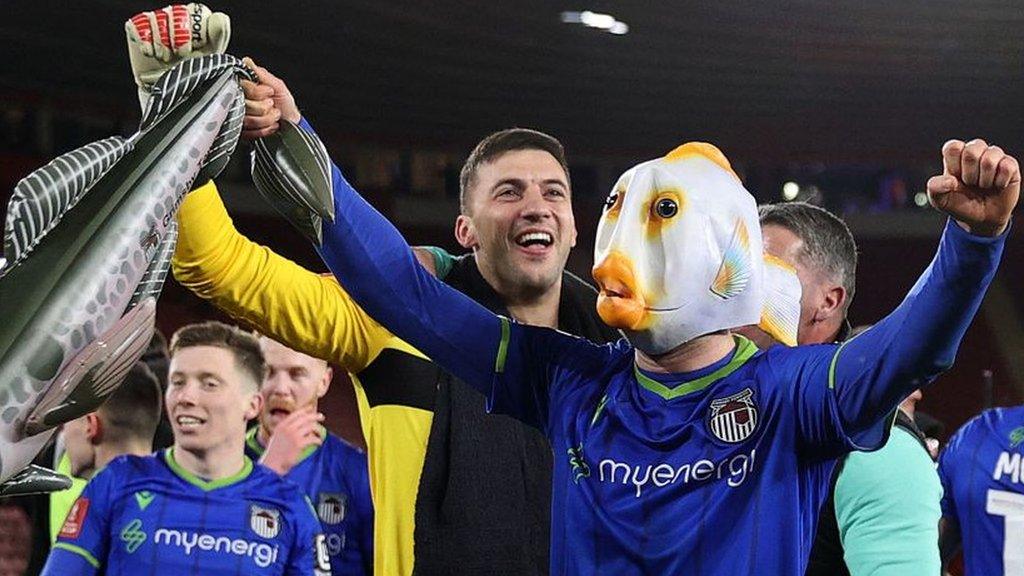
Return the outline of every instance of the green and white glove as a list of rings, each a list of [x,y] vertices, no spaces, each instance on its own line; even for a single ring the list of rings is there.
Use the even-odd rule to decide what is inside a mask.
[[[223,54],[227,49],[230,39],[230,18],[222,12],[213,12],[205,5],[198,3],[168,5],[160,9],[138,13],[125,22],[129,57],[134,77],[139,89],[140,104],[145,112],[151,88],[164,72],[185,59],[213,54]]]

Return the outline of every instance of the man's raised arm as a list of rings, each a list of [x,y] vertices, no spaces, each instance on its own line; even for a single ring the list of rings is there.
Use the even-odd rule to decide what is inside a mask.
[[[943,147],[944,173],[928,181],[928,193],[933,206],[950,216],[934,260],[895,311],[867,331],[846,343],[835,352],[827,371],[828,387],[834,391],[837,417],[847,437],[858,447],[875,448],[884,441],[889,426],[881,421],[912,391],[928,383],[952,365],[960,342],[978,310],[987,288],[995,274],[1003,249],[1012,211],[1017,202],[1020,188],[1020,172],[1018,162],[998,148],[978,139],[967,143],[952,140]]]

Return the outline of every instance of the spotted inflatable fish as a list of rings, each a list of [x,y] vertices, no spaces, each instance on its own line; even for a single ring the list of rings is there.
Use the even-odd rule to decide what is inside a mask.
[[[794,270],[777,259],[764,257],[756,202],[742,184],[724,155],[711,144],[695,142],[680,146],[663,157],[639,164],[622,175],[609,196],[598,228],[593,273],[600,290],[597,310],[605,323],[621,329],[638,349],[658,355],[701,335],[746,325],[758,325],[776,340],[795,346],[799,316],[800,286]]]
[[[205,182],[223,169],[236,145],[244,113],[244,97],[236,79],[254,77],[234,56],[214,55],[185,61],[167,72],[156,84],[138,132],[128,138],[112,137],[64,154],[23,179],[15,189],[7,210],[0,275],[0,432],[0,495],[52,489],[64,482],[61,477],[29,465],[59,425],[96,409],[117,387],[146,348],[154,330],[155,301],[162,288],[176,240],[176,208],[195,182]]]

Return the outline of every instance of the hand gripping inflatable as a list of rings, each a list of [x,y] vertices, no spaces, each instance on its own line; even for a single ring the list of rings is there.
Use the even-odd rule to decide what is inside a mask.
[[[633,346],[649,354],[659,355],[702,335],[756,323],[782,343],[794,346],[799,315],[800,288],[795,273],[777,260],[765,260],[755,200],[743,186],[723,154],[711,144],[694,142],[678,147],[664,157],[639,164],[622,175],[612,190],[598,227],[593,273],[600,290],[597,309],[604,322],[623,330]]]
[[[244,98],[237,77],[255,78],[235,57],[219,54],[185,61],[164,74],[155,85],[138,132],[126,139],[112,136],[60,156],[18,183],[9,203],[4,234],[4,252],[0,270],[0,479],[0,493],[23,493],[52,489],[60,477],[41,468],[25,469],[59,425],[96,409],[117,387],[146,348],[154,330],[155,301],[162,288],[176,240],[175,212],[185,193],[222,171],[236,145],[244,113]]]

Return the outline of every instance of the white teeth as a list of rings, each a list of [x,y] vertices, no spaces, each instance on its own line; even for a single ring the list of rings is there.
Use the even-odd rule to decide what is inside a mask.
[[[550,245],[553,241],[551,234],[543,232],[533,232],[524,234],[517,239],[517,244],[524,245],[533,241],[539,241],[545,243],[545,245]]]
[[[189,416],[179,416],[176,420],[177,423],[182,426],[189,426],[200,425],[203,421],[195,417]]]

